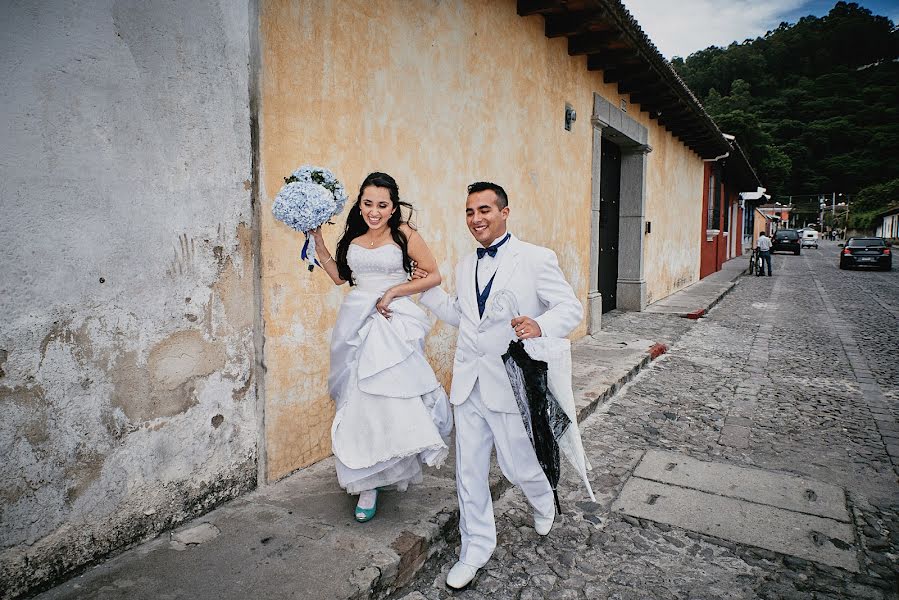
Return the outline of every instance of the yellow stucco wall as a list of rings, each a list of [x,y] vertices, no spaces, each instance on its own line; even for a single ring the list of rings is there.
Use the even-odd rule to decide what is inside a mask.
[[[515,1],[408,2],[357,0],[298,3],[292,0],[261,1],[260,182],[263,220],[261,226],[263,316],[265,325],[265,436],[268,479],[275,479],[330,454],[330,424],[334,409],[326,388],[330,331],[345,289],[335,287],[321,271],[309,275],[297,262],[302,238],[271,218],[270,205],[286,174],[305,162],[334,169],[354,198],[366,173],[381,169],[397,178],[402,198],[415,204],[418,228],[437,256],[446,287],[454,289],[453,264],[475,245],[464,223],[465,187],[474,180],[490,179],[503,185],[510,195],[510,230],[523,239],[552,247],[580,298],[586,300],[589,272],[592,131],[589,121],[594,90],[618,105],[617,89],[586,69],[585,57],[568,57],[566,39],[546,39],[542,17],[519,18]],[[690,177],[677,176],[674,188],[665,175],[651,176],[647,186],[653,219],[685,222],[683,208],[657,209],[656,204],[670,202],[673,193],[685,207],[702,192],[684,193],[698,159],[641,113],[631,115],[649,128],[653,151],[649,170],[688,170]],[[456,331],[437,324],[428,341],[428,356],[442,381],[448,384]],[[564,103],[570,102],[580,115],[571,132],[563,130]],[[332,249],[344,218],[325,232]],[[653,259],[666,251],[653,243],[644,252]],[[698,273],[698,243],[695,259],[679,257]],[[659,276],[680,278],[681,267]],[[666,284],[651,285],[657,294]],[[585,323],[573,335],[583,335]]]
[[[754,222],[752,243],[752,247],[754,248],[759,237],[763,230],[768,233],[767,221],[764,214],[756,208],[755,209]]]
[[[703,163],[701,158],[653,121],[649,121],[647,113],[640,113],[650,124],[644,123],[649,129],[649,144],[654,148],[647,156],[646,183],[646,220],[652,223],[651,233],[644,235],[644,276],[647,283],[647,302],[652,303],[699,280],[701,237],[704,225],[702,206]]]

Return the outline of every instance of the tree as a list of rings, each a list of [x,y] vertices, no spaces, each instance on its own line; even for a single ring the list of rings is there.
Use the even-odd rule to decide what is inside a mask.
[[[825,17],[807,16],[792,24],[784,23],[764,36],[725,48],[711,47],[671,62],[724,132],[736,136],[768,190],[782,196],[835,191],[852,194],[871,185],[899,177],[899,54],[899,29],[895,30],[891,21],[853,3],[837,2]]]
[[[867,187],[858,192],[851,202],[848,223],[848,227],[854,229],[869,229],[875,226],[876,216],[888,208],[899,206],[899,177],[886,182]]]

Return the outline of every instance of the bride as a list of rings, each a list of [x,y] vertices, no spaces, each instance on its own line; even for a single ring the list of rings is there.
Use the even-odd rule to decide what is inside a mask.
[[[349,282],[352,288],[343,301],[332,334],[329,390],[337,408],[331,432],[339,484],[349,493],[359,495],[354,518],[363,523],[375,516],[378,488],[392,487],[402,491],[410,484],[422,481],[422,463],[438,467],[449,453],[447,443],[452,426],[452,415],[446,394],[424,356],[424,339],[431,326],[425,313],[410,297],[442,283],[435,259],[419,233],[403,217],[401,207],[411,208],[410,204],[400,201],[398,186],[391,176],[377,171],[367,176],[361,185],[356,203],[352,206],[334,256],[327,250],[320,228],[312,232],[320,264],[337,286]],[[415,268],[423,278],[409,280]]]

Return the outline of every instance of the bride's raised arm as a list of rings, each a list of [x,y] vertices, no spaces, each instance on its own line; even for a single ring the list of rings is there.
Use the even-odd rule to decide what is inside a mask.
[[[347,283],[339,275],[336,261],[326,246],[321,231],[320,227],[310,232],[315,242],[316,254],[320,265],[325,271],[336,285],[341,285]]]

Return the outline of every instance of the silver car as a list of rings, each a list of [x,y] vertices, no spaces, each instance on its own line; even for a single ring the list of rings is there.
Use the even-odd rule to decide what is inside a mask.
[[[813,248],[817,249],[818,245],[819,233],[814,230],[807,229],[800,231],[801,239],[801,248]]]

